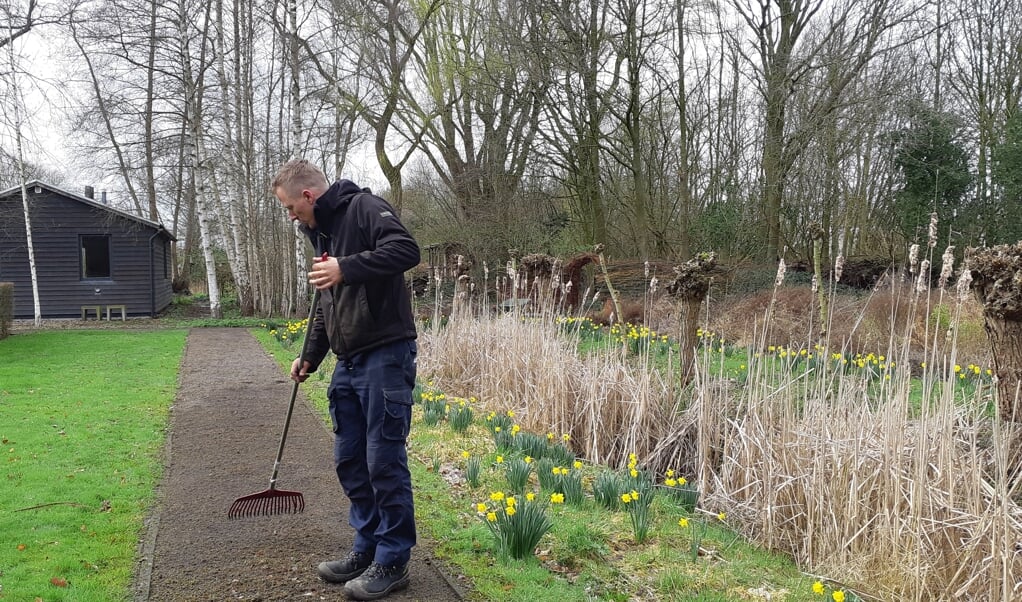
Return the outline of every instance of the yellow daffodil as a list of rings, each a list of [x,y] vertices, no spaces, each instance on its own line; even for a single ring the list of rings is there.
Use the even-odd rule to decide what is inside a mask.
[[[516,512],[515,508],[512,506],[507,506],[505,509],[505,514],[508,516],[513,516]]]
[[[621,499],[623,503],[630,503],[632,500],[630,493],[626,493],[621,495]]]
[[[573,465],[575,469],[581,469],[583,466],[582,462],[577,460],[575,461],[574,461]]]
[[[673,487],[677,485],[677,481],[675,479],[671,478],[667,478],[665,481],[665,485],[669,487]]]
[[[689,520],[683,517],[678,520],[678,525],[683,528],[687,528],[689,525]]]
[[[484,513],[487,511],[487,507],[485,503],[478,503],[476,507],[478,513]]]
[[[726,519],[726,513],[722,512],[719,512],[717,516],[718,520],[723,521]]]
[[[832,597],[835,602],[844,602],[845,598],[845,593],[841,590],[837,590],[832,593]]]
[[[551,504],[564,504],[564,493],[551,493]]]
[[[461,456],[466,459],[470,457],[470,453],[467,451],[463,450],[461,453]]]
[[[497,519],[496,513],[492,512],[487,512],[486,517],[487,521],[491,522],[495,522]]]
[[[495,461],[498,464],[500,464],[504,462],[504,459],[502,455],[497,455]]]
[[[493,501],[499,501],[503,500],[505,496],[504,496],[503,492],[494,492],[490,494],[490,499]]]
[[[812,587],[813,592],[818,595],[823,595],[825,592],[825,587],[821,581],[815,581]]]
[[[531,492],[526,492],[526,497],[527,501],[534,501],[535,497],[535,493]]]

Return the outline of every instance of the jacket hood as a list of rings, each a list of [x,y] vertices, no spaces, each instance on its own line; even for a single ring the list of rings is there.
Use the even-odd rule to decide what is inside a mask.
[[[320,214],[328,215],[335,212],[350,202],[352,196],[362,192],[370,192],[369,188],[362,188],[350,180],[342,179],[333,183],[327,191],[316,200],[314,209],[318,223]]]
[[[317,225],[317,230],[321,229],[332,221],[334,215],[343,210],[350,202],[353,196],[362,192],[371,193],[370,188],[363,188],[348,179],[342,179],[333,183],[315,202],[313,209]],[[300,225],[300,230],[311,236],[312,232],[307,226]]]

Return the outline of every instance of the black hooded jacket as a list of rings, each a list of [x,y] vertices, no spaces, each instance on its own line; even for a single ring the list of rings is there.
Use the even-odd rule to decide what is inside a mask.
[[[416,333],[409,293],[403,273],[420,263],[420,250],[416,242],[399,220],[393,208],[383,199],[343,178],[332,185],[314,204],[316,229],[302,228],[309,237],[318,256],[324,253],[337,258],[342,274],[342,284],[323,290],[312,328],[306,359],[315,370],[330,349],[342,360],[397,340],[415,339]]]

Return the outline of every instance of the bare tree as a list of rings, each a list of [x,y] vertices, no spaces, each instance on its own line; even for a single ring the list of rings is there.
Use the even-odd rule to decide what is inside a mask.
[[[640,258],[650,257],[651,202],[648,152],[650,141],[646,133],[649,129],[649,105],[651,96],[660,97],[662,90],[649,90],[652,72],[656,71],[656,59],[651,56],[660,39],[663,20],[655,4],[644,0],[616,0],[611,9],[619,31],[612,37],[616,56],[616,77],[622,84],[617,92],[620,96],[607,106],[610,113],[620,125],[620,145],[607,145],[609,155],[627,171],[628,183],[619,189],[627,190],[628,198],[626,213],[632,222],[631,239]]]
[[[533,151],[548,84],[547,65],[538,49],[544,48],[544,21],[527,2],[510,1],[499,4],[471,2],[446,2],[425,29],[421,39],[421,51],[415,54],[418,74],[429,97],[427,105],[418,106],[418,118],[425,127],[423,150],[438,176],[455,199],[455,214],[451,216],[463,231],[485,232],[490,249],[506,250],[516,226],[515,203]]]
[[[70,24],[70,32],[73,40],[80,52],[80,57],[84,62],[90,77],[96,105],[107,135],[110,144],[115,154],[120,173],[127,189],[129,197],[137,215],[145,215],[129,171],[131,167],[114,130],[113,118],[107,105],[107,95],[102,92],[100,85],[100,79],[94,67],[90,53],[86,50],[79,36],[75,17],[73,15]]]
[[[9,45],[22,36],[30,32],[36,24],[39,7],[37,0],[30,0],[24,14],[13,14],[6,5],[5,16],[9,22],[7,34],[0,38],[0,48]]]
[[[566,0],[550,0],[540,5],[552,17],[550,39],[545,49],[552,57],[552,80],[546,125],[540,132],[550,151],[544,157],[558,170],[550,175],[559,177],[570,194],[581,244],[608,243],[608,219],[603,182],[603,124],[608,111],[608,103],[620,82],[612,68],[614,61],[607,23],[609,16],[608,0],[590,0],[586,2],[573,2]]]
[[[770,258],[778,257],[785,242],[781,229],[785,186],[793,165],[828,116],[844,102],[846,88],[872,60],[906,41],[886,38],[891,29],[902,23],[916,8],[887,0],[858,0],[831,6],[820,0],[731,0],[738,15],[751,34],[756,52],[746,58],[754,69],[754,81],[763,101],[762,176],[761,202],[766,242],[765,255]],[[801,121],[793,125],[789,115],[791,99],[810,73],[821,68],[831,68],[830,84],[814,92]],[[830,54],[831,60],[841,60],[836,66],[821,60],[827,48],[838,49]],[[825,23],[814,29],[810,26],[825,7]]]
[[[1022,103],[1022,46],[1019,42],[1019,32],[1022,27],[1022,6],[1009,0],[981,0],[953,3],[955,39],[960,41],[957,52],[951,55],[953,70],[948,79],[956,105],[961,106],[975,130],[975,213],[982,215],[986,226],[980,235],[988,241],[990,236],[998,237],[999,222],[1015,218],[1001,199],[1001,191],[991,187],[992,149],[1004,140],[1005,124],[1012,114],[1018,112]]]
[[[349,29],[359,31],[359,36],[342,35],[336,47],[353,56],[339,73],[335,65],[327,65],[320,58],[321,52],[313,45],[331,41],[302,39],[308,57],[334,94],[334,99],[347,111],[357,114],[371,128],[376,159],[390,187],[389,201],[399,213],[402,208],[403,186],[402,170],[420,146],[425,124],[406,121],[413,108],[413,93],[409,86],[410,66],[420,38],[429,21],[442,4],[444,0],[431,0],[419,6],[413,6],[399,0],[375,0],[367,4],[360,2],[353,4],[348,0],[332,0],[332,18],[346,21]],[[348,85],[349,79],[361,82],[356,86]],[[394,147],[398,147],[396,160],[391,155]]]

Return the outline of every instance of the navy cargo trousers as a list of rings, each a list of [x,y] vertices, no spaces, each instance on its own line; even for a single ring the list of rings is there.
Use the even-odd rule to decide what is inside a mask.
[[[349,523],[355,531],[354,551],[367,553],[382,565],[403,565],[409,561],[411,548],[416,544],[413,498],[406,446],[410,426],[416,371],[417,346],[415,340],[403,340],[358,354],[349,359],[338,360],[328,392],[329,408],[335,435],[334,457],[337,476],[350,502]]]

